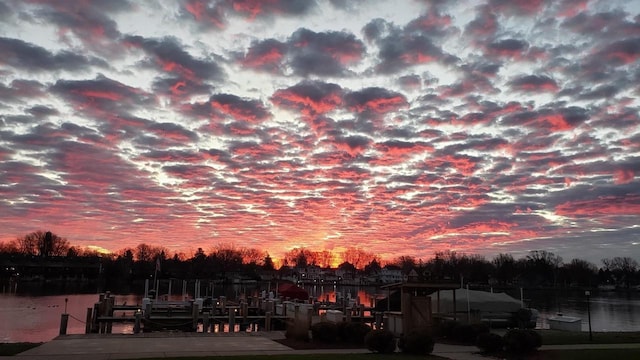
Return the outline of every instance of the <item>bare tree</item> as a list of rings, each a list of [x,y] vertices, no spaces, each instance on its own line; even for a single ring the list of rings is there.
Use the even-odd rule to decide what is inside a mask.
[[[637,261],[629,257],[616,257],[609,259],[601,259],[605,269],[611,271],[616,277],[618,281],[623,281],[626,288],[629,288],[633,277],[635,276],[638,268],[638,264]]]
[[[347,248],[343,253],[343,261],[352,264],[357,269],[362,269],[374,259],[375,255],[359,248]]]
[[[15,246],[20,253],[28,255],[51,256],[65,256],[67,253],[70,247],[68,240],[50,232],[49,231],[45,232],[41,230],[38,230],[17,239]]]

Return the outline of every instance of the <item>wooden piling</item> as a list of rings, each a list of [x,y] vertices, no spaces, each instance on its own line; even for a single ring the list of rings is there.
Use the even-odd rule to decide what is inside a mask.
[[[69,314],[65,313],[61,314],[61,319],[59,333],[61,335],[65,335],[67,334],[67,330]]]
[[[197,331],[198,319],[199,314],[199,310],[198,306],[195,302],[191,302],[192,308],[192,329],[195,331]]]
[[[374,316],[375,320],[375,328],[379,330],[380,329],[382,328],[383,314],[382,312],[376,312]]]
[[[135,313],[135,318],[134,329],[133,327],[134,334],[136,334],[140,333],[141,329],[141,324],[142,314],[141,310],[137,310]]]
[[[106,316],[111,317],[113,317],[114,311],[113,309],[115,304],[115,296],[110,296],[107,300],[106,309]],[[107,321],[105,329],[107,334],[111,334],[112,330],[113,322],[109,321]]]
[[[85,334],[87,334],[91,333],[92,329],[92,310],[94,310],[90,307],[88,307],[87,310],[85,320]]]
[[[100,306],[99,304],[101,303],[96,303],[93,308],[92,317],[91,333],[98,333],[99,331],[99,324],[97,319],[99,315]]]
[[[241,304],[241,311],[243,319],[244,324],[245,323],[247,322],[248,312],[248,306],[247,302],[244,302],[244,300]]]
[[[272,313],[271,311],[267,311],[265,315],[265,331],[271,331],[271,321]]]
[[[236,307],[230,307],[228,308],[229,314],[229,332],[235,332],[235,313]]]
[[[207,333],[209,330],[209,313],[207,312],[203,312],[203,333]]]

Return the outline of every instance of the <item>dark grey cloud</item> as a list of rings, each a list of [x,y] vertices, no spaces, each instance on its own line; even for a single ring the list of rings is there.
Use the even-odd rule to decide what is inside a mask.
[[[528,92],[541,92],[548,91],[553,92],[557,91],[559,87],[555,80],[549,76],[541,75],[527,75],[525,76],[517,77],[509,82],[509,85],[515,90],[523,91]]]
[[[223,80],[226,76],[223,68],[212,59],[198,59],[189,54],[178,39],[173,37],[165,37],[160,39],[148,38],[130,35],[125,37],[123,41],[131,46],[139,47],[152,57],[147,63],[147,65],[195,82],[198,80]]]
[[[301,76],[315,75],[326,76],[343,76],[347,74],[347,65],[358,62],[364,53],[364,44],[352,34],[344,31],[316,32],[303,28],[294,32],[288,40],[288,53],[289,57],[288,64],[294,73]]]
[[[126,111],[135,108],[155,104],[155,97],[141,90],[124,84],[101,75],[92,80],[59,80],[49,88],[52,92],[73,103],[85,112],[92,113],[99,111],[107,112],[109,116],[117,117],[115,116],[126,114]]]
[[[362,28],[366,38],[374,43],[378,49],[377,55],[378,63],[375,67],[375,71],[388,74],[397,72],[415,65],[433,62],[440,62],[446,64],[454,64],[458,60],[455,56],[445,53],[440,46],[434,43],[433,39],[424,32],[414,31],[414,25],[401,28],[393,24],[381,19],[374,19]]]
[[[62,71],[61,70],[73,72],[83,71],[98,67],[104,68],[108,67],[107,63],[102,59],[91,57],[65,50],[53,53],[42,47],[17,39],[4,37],[0,37],[0,62],[15,69],[38,72]]]

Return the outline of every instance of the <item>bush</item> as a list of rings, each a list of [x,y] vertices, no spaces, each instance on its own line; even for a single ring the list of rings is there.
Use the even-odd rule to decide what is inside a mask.
[[[338,335],[338,325],[332,322],[318,322],[320,323],[313,324],[310,328],[313,340],[328,343],[333,343],[337,341]]]
[[[477,336],[476,341],[476,345],[482,352],[487,353],[494,353],[502,350],[504,344],[503,339],[500,335],[492,333],[482,333]]]
[[[371,327],[363,323],[357,322],[347,322],[342,328],[341,339],[348,342],[359,345],[365,344],[364,343],[365,336],[372,331]]]
[[[309,330],[307,326],[300,323],[298,323],[291,321],[287,323],[285,334],[286,339],[292,339],[302,341],[309,341]]]
[[[451,338],[462,343],[467,344],[473,344],[479,334],[484,333],[488,333],[489,329],[488,325],[484,324],[459,324],[453,328],[453,329]]]
[[[542,345],[542,338],[538,333],[532,330],[513,329],[506,333],[503,338],[505,350],[510,353],[519,354],[528,353],[534,351]]]
[[[388,330],[371,330],[365,337],[364,341],[367,349],[373,352],[384,353],[394,353],[396,345],[394,336],[392,332]]]
[[[436,321],[434,328],[434,335],[438,337],[448,338],[452,339],[454,336],[454,329],[461,324],[457,321],[446,319],[439,319],[439,321]]]
[[[532,322],[532,316],[533,314],[531,310],[526,308],[521,308],[515,313],[514,314],[515,322],[519,328],[528,328]]]
[[[412,329],[408,334],[401,336],[398,342],[398,346],[403,353],[414,355],[426,355],[432,353],[434,346],[434,342],[431,331],[427,328]]]

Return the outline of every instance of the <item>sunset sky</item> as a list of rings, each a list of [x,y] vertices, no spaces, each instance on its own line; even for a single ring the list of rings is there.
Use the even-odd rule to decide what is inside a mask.
[[[427,259],[443,249],[491,257],[502,252],[519,257],[531,250],[548,250],[568,260],[577,257],[598,263],[604,257],[640,255],[640,2],[623,0],[490,0],[486,1],[264,0],[174,1],[0,0],[0,242],[34,231],[49,230],[79,246],[94,246],[114,251],[143,242],[186,253],[223,244],[264,249],[276,257],[295,247],[338,252],[355,246],[385,258],[408,255]]]

